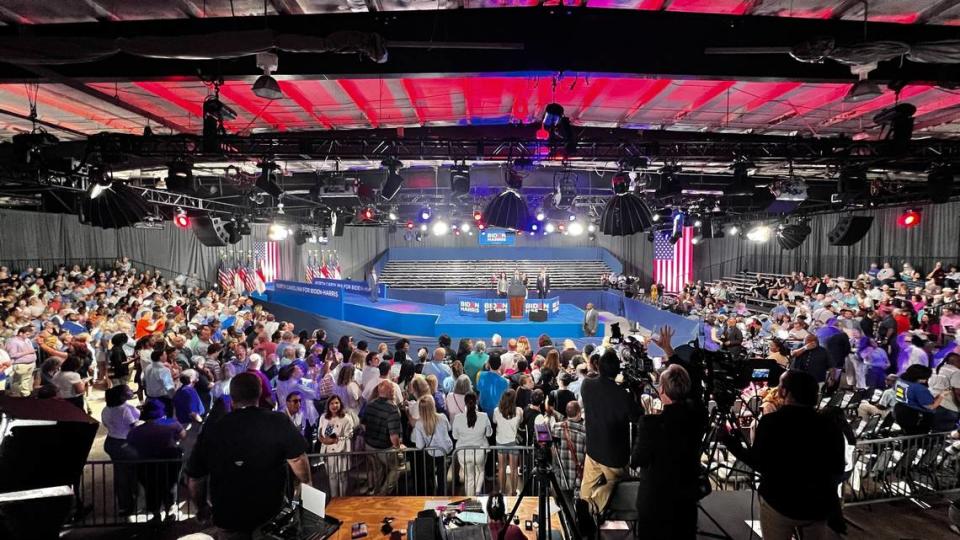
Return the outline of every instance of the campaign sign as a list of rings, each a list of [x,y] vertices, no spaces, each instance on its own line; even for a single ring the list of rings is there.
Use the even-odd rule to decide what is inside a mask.
[[[514,231],[503,229],[487,229],[479,232],[479,246],[511,246],[515,245],[516,235]]]
[[[341,319],[343,318],[343,289],[325,284],[307,284],[289,281],[274,281],[274,288],[268,295],[270,301],[319,315]]]
[[[459,300],[459,312],[462,314],[480,314],[480,304],[477,300],[469,299]]]
[[[483,313],[490,311],[503,312],[507,312],[508,305],[506,301],[500,300],[489,300],[483,302]]]

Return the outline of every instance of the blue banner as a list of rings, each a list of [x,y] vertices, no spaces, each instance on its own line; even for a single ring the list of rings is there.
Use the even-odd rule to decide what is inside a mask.
[[[503,229],[486,229],[479,232],[479,246],[515,246],[516,236],[514,231]]]
[[[487,298],[472,296],[470,297],[460,297],[457,302],[458,304],[458,311],[460,315],[469,316],[484,317],[488,311],[509,312],[508,301],[506,298]],[[526,299],[524,307],[525,313],[543,310],[556,314],[560,312],[560,301],[559,297],[554,297],[545,299]]]
[[[370,289],[366,282],[349,280],[338,280],[322,278],[316,278],[312,280],[312,284],[324,285],[329,287],[341,289],[346,293],[355,294],[360,294],[369,297]],[[378,297],[386,298],[387,285],[378,282]]]
[[[288,306],[324,316],[343,319],[343,299],[344,293],[343,289],[325,284],[309,284],[287,281],[274,281],[273,290],[268,292],[269,301],[283,304]]]

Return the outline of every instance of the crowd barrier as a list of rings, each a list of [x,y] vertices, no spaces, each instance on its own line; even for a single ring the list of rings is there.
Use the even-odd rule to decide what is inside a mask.
[[[521,446],[494,446],[490,447],[460,447],[445,455],[439,448],[391,450],[365,450],[333,454],[309,453],[313,485],[333,497],[378,495],[401,496],[442,496],[461,497],[519,490],[533,465],[533,448]],[[866,504],[949,492],[960,488],[960,457],[946,450],[953,442],[945,433],[858,441],[853,449],[841,490],[845,505]],[[175,522],[195,517],[196,508],[188,493],[181,460],[141,460],[133,462],[94,461],[87,463],[75,489],[78,506],[87,509],[83,517],[70,523],[69,527],[101,527],[147,523],[153,509],[162,508]],[[757,482],[749,467],[726,454],[721,447],[711,467],[710,476],[716,490],[748,490]],[[554,466],[559,479],[564,482],[560,468]],[[501,462],[505,473],[498,474]]]

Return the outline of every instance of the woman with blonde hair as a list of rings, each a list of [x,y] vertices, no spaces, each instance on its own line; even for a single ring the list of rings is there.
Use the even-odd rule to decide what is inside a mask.
[[[408,399],[406,407],[409,419],[409,424],[412,428],[419,419],[419,399],[424,396],[432,396],[429,384],[421,374],[416,374],[410,382],[407,389]]]
[[[522,336],[517,339],[517,353],[522,355],[528,362],[528,363],[532,363],[533,358],[533,354],[531,346],[529,340],[526,336]]]
[[[412,434],[412,439],[417,449],[426,449],[423,457],[426,468],[421,477],[427,480],[426,493],[443,495],[444,477],[446,472],[443,465],[446,455],[453,449],[453,443],[450,437],[450,424],[446,416],[438,413],[432,396],[426,395],[418,399],[419,418],[415,423]]]

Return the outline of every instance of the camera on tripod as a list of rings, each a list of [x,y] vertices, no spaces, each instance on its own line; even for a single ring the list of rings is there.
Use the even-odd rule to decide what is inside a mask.
[[[651,374],[655,372],[656,366],[647,353],[642,336],[636,335],[623,336],[618,322],[611,325],[612,335],[609,341],[611,345],[615,345],[617,352],[621,359],[620,370],[624,385],[631,389],[635,389],[639,393],[651,380]]]
[[[711,351],[699,350],[703,365],[705,369],[705,385],[708,396],[712,396],[718,406],[726,408],[731,407],[740,394],[752,381],[753,371],[749,361],[745,358],[735,356],[726,351]]]

